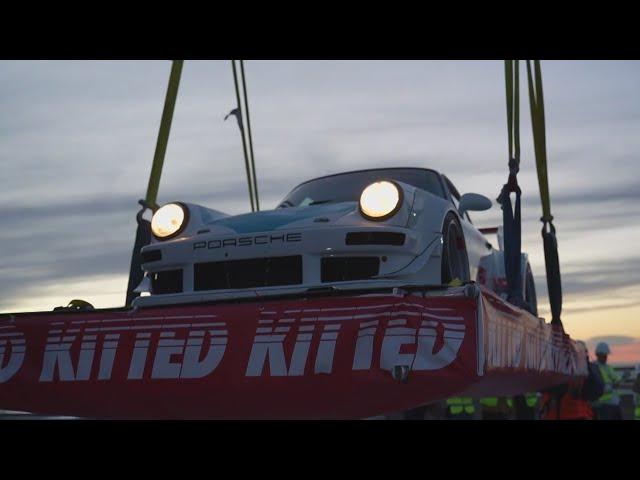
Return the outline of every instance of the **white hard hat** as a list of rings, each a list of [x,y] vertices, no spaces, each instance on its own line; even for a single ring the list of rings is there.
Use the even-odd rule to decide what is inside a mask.
[[[610,354],[610,350],[608,344],[604,342],[599,342],[596,347],[595,352],[597,354],[609,355]]]

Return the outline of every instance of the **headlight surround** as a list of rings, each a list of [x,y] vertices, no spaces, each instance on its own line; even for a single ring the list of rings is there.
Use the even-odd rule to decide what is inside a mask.
[[[396,182],[389,180],[382,180],[368,185],[362,192],[360,197],[359,206],[360,213],[368,220],[377,221],[384,221],[394,216],[400,209],[403,203],[403,189]]]
[[[184,231],[189,221],[189,210],[187,206],[178,202],[174,202],[163,205],[154,214],[151,221],[151,229],[154,237],[160,240],[166,240],[175,237]]]

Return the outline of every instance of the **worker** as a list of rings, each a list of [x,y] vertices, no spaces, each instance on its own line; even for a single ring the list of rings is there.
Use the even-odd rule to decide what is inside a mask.
[[[447,408],[446,415],[448,419],[461,420],[472,420],[475,412],[475,408],[473,400],[471,397],[452,397],[446,400]]]
[[[577,342],[582,344],[585,350],[588,373],[587,377],[575,377],[567,383],[551,388],[543,393],[541,403],[540,418],[544,420],[594,420],[594,413],[589,402],[600,398],[604,391],[604,383],[597,365],[589,361],[586,345],[582,342]]]
[[[553,388],[544,392],[542,397],[540,418],[544,420],[593,420],[594,414],[588,402],[584,397],[583,391],[585,379],[582,377],[577,377],[568,383]]]
[[[597,359],[596,363],[598,367],[604,383],[604,394],[596,401],[593,404],[594,409],[597,419],[602,420],[622,420],[622,414],[620,404],[620,398],[616,389],[622,379],[607,362],[610,351],[608,344],[604,342],[597,343],[595,352]]]

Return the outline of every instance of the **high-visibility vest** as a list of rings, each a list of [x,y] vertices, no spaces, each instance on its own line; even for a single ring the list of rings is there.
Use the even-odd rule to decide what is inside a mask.
[[[528,393],[523,397],[525,397],[525,401],[528,408],[533,408],[536,406],[538,399],[537,393]],[[514,405],[512,397],[508,397],[507,400],[507,404],[509,408],[513,408]]]
[[[609,392],[605,392],[598,400],[598,402],[603,403],[614,403],[614,396],[617,397],[617,394],[613,386],[614,383],[619,381],[620,378],[613,368],[607,364],[603,364],[598,362],[597,364],[598,366],[605,385],[610,385],[613,391]]]
[[[483,407],[496,408],[498,407],[499,401],[499,397],[487,397],[480,399],[480,403]],[[507,397],[506,399],[506,403],[508,408],[513,408],[513,401],[511,397]]]
[[[534,408],[536,405],[538,401],[538,394],[536,393],[529,393],[525,395],[525,397],[526,403],[528,408]]]
[[[458,415],[464,412],[471,415],[475,412],[475,408],[473,404],[473,399],[469,397],[453,397],[446,400],[446,402],[450,411],[452,415]]]
[[[635,408],[634,420],[640,420],[640,405],[637,405]]]
[[[481,399],[480,400],[480,404],[485,407],[489,407],[493,408],[497,407],[498,403],[498,397],[486,397]]]

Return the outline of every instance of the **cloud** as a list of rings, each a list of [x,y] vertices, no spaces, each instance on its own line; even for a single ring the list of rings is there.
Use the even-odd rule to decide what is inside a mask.
[[[621,345],[625,345],[640,341],[640,339],[636,339],[632,337],[621,335],[609,335],[607,336],[601,336],[589,338],[585,343],[590,346],[595,346],[597,343],[604,342],[610,345],[608,346]]]
[[[595,349],[598,343],[603,342],[607,343],[610,347],[611,353],[608,360],[611,364],[618,365],[640,365],[640,339],[624,335],[604,335],[590,338],[585,342],[592,358],[595,358]]]
[[[0,111],[0,221],[0,308],[24,294],[32,299],[54,282],[70,282],[99,275],[127,275],[134,233],[138,199],[144,196],[170,67],[169,61],[79,62],[1,62],[0,75],[3,107]],[[273,207],[293,186],[312,177],[362,168],[389,166],[423,166],[439,169],[450,177],[461,191],[477,191],[495,198],[507,174],[506,136],[501,62],[250,61],[246,63],[260,194],[264,208]],[[634,250],[640,240],[639,163],[640,91],[640,62],[544,62],[550,181],[553,212],[556,218],[565,297],[606,296],[617,289],[640,283],[640,260]],[[221,119],[236,104],[229,62],[186,62],[160,188],[160,201],[186,200],[231,213],[247,211],[248,205],[242,150],[236,125]],[[523,248],[530,253],[541,301],[546,294],[540,226],[540,205],[526,99],[522,97],[522,128]],[[472,215],[477,225],[499,224],[501,216],[498,209]],[[603,304],[612,309],[634,300],[612,298]]]

